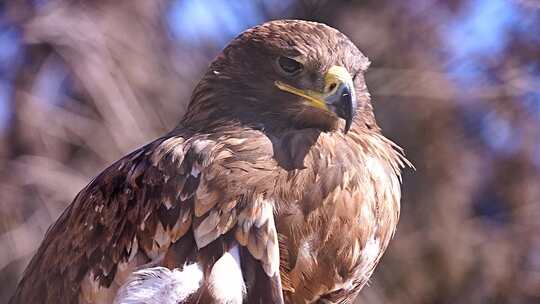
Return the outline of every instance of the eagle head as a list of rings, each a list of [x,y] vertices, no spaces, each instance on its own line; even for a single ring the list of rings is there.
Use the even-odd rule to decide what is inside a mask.
[[[266,129],[301,128],[315,128],[325,131],[335,131],[341,129],[347,134],[355,118],[359,113],[371,111],[368,94],[363,75],[370,62],[347,37],[338,31],[321,23],[293,20],[280,20],[266,23],[243,32],[228,45],[214,61],[203,79],[195,90],[187,117],[197,117],[197,111],[206,111],[206,122],[226,117]]]

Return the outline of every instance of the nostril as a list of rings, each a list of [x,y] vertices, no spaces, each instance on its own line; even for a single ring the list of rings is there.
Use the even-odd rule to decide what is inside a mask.
[[[332,83],[331,85],[330,83],[329,90],[330,92],[334,90],[337,86],[337,84],[336,83]]]

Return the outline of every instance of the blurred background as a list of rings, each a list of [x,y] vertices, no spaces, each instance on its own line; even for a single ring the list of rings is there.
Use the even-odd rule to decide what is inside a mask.
[[[296,18],[325,22],[345,32],[372,61],[367,78],[378,120],[386,135],[402,146],[418,171],[405,170],[401,221],[395,238],[368,287],[363,290],[357,303],[540,303],[540,0],[416,0],[314,1],[286,0],[235,1],[159,0],[4,0],[0,5],[0,303],[7,302],[22,271],[50,225],[84,185],[111,162],[172,128],[183,114],[191,91],[211,60],[228,41],[247,28],[271,19]]]

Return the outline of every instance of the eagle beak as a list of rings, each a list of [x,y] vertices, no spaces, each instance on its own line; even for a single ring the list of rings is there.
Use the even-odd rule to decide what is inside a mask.
[[[357,101],[352,77],[344,67],[338,66],[332,66],[325,76],[325,88],[324,101],[329,110],[345,120],[345,124],[344,133],[346,134],[350,128],[356,111]]]
[[[346,134],[350,129],[355,113],[357,101],[352,77],[344,67],[338,66],[332,66],[324,77],[324,89],[322,93],[310,90],[302,90],[279,81],[275,82],[276,86],[282,90],[299,96],[305,99],[307,104],[316,108],[332,113],[345,120],[344,134]]]

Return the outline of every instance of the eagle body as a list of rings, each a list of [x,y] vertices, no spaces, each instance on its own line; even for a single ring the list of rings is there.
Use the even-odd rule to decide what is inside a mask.
[[[247,31],[234,40],[213,63],[194,91],[187,113],[177,127],[164,136],[138,149],[108,167],[83,189],[47,233],[43,242],[24,274],[11,303],[350,303],[368,280],[394,233],[399,217],[400,169],[406,161],[396,146],[382,135],[375,122],[361,73],[367,66],[367,60],[345,36],[325,25],[303,21],[274,21]],[[302,74],[292,76],[297,60],[302,62]],[[264,64],[277,56],[277,63]],[[345,70],[359,77],[344,75]]]

